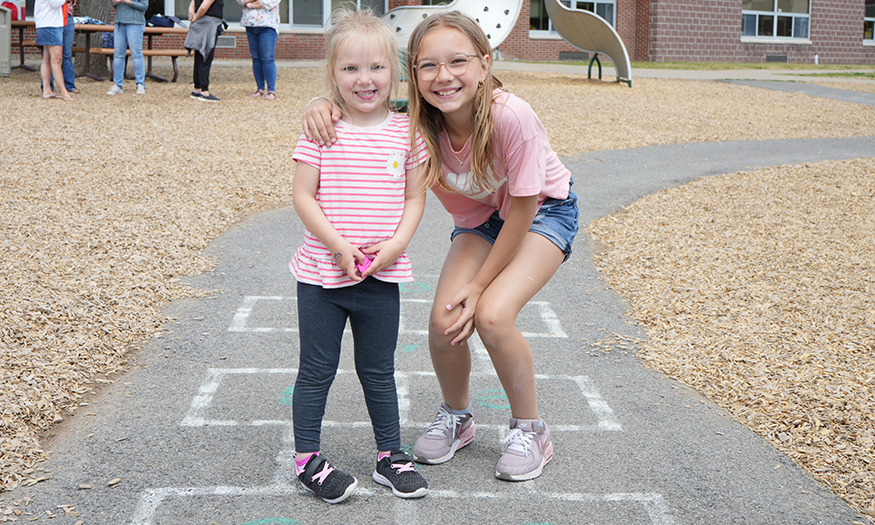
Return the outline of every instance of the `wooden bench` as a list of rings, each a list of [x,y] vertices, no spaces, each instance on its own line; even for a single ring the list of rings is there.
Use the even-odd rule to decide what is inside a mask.
[[[167,82],[167,80],[152,73],[152,57],[159,56],[172,57],[173,76],[169,81],[176,82],[178,78],[178,69],[177,58],[186,56],[189,52],[185,49],[143,49],[143,55],[147,58],[148,64],[146,76],[151,78],[160,82]],[[114,48],[93,47],[88,51],[92,54],[98,54],[108,56],[114,56]],[[129,48],[126,52],[126,57],[131,55]],[[113,67],[112,60],[110,60],[110,71]],[[73,48],[75,53],[77,48]],[[81,48],[83,52],[86,48]]]

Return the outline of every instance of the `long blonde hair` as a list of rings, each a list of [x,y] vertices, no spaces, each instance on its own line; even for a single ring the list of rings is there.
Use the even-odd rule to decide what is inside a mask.
[[[391,106],[390,99],[398,92],[400,83],[400,69],[399,48],[391,27],[370,9],[363,9],[357,10],[347,6],[343,6],[332,12],[332,25],[325,33],[325,53],[327,65],[326,84],[326,90],[330,95],[330,100],[346,114],[347,106],[338,89],[334,69],[336,65],[340,46],[349,38],[355,38],[360,41],[367,39],[378,44],[381,48],[388,60],[391,74],[390,96],[385,100],[385,105],[388,110]]]
[[[409,81],[409,114],[411,121],[411,130],[419,130],[428,148],[425,181],[427,187],[437,186],[448,192],[455,192],[443,178],[438,135],[444,126],[444,114],[425,100],[419,90],[417,73],[414,67],[423,38],[431,31],[444,27],[457,30],[466,35],[475,47],[478,56],[482,61],[485,55],[492,56],[492,50],[487,37],[477,22],[457,11],[429,15],[411,33],[408,45],[407,66]],[[474,97],[473,132],[471,143],[471,167],[473,182],[481,188],[491,192],[492,185],[488,175],[494,168],[495,135],[492,108],[494,90],[502,87],[502,83],[492,75],[491,61],[489,61],[485,80],[479,84]]]

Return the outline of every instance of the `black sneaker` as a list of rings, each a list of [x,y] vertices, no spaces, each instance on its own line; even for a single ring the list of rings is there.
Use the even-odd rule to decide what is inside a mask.
[[[424,478],[415,468],[411,457],[403,451],[392,451],[390,455],[377,462],[376,469],[371,477],[378,483],[390,487],[395,495],[402,498],[417,498],[425,496],[428,491],[428,483]]]
[[[192,90],[190,97],[190,98],[195,99],[199,99],[202,97],[201,93],[193,91]]]
[[[221,100],[213,94],[205,95],[201,92],[199,99],[199,100],[203,101],[212,102],[217,102]]]
[[[349,474],[336,469],[321,455],[313,455],[308,461],[304,469],[297,477],[303,486],[327,503],[338,503],[349,497],[357,487],[357,480]]]

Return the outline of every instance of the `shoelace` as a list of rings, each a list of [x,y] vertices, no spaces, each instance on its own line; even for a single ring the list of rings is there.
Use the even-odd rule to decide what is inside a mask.
[[[415,467],[412,462],[408,462],[404,463],[393,463],[390,468],[396,469],[398,474],[406,472],[416,471]]]
[[[515,427],[502,441],[502,444],[505,448],[505,450],[510,449],[522,453],[527,456],[528,456],[532,441],[535,437],[535,433],[525,432]]]
[[[441,435],[451,428],[454,429],[456,425],[458,425],[461,418],[454,414],[448,413],[442,406],[439,410],[436,420],[431,424],[427,431],[428,434],[433,435]]]
[[[325,462],[322,469],[319,473],[312,476],[311,481],[317,481],[318,485],[322,485],[325,480],[330,473],[336,469],[330,466],[327,462]]]

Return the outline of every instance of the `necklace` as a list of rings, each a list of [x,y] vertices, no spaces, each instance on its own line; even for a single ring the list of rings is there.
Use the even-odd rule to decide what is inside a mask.
[[[451,147],[449,148],[452,154],[454,158],[458,161],[460,169],[463,166],[464,162],[463,158],[458,155],[455,150]]]

